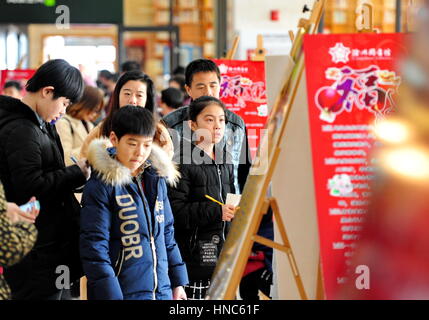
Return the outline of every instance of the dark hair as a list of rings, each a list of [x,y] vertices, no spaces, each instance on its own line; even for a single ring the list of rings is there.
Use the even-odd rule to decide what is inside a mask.
[[[36,92],[45,87],[50,86],[54,87],[54,99],[61,97],[67,97],[73,104],[80,99],[83,93],[84,87],[84,83],[80,71],[76,68],[70,65],[69,63],[62,59],[55,59],[47,62],[38,68],[36,72],[31,79],[29,79],[26,86],[26,90],[29,92]]]
[[[12,81],[7,81],[4,86],[4,89],[12,87],[16,88],[19,92],[20,90],[21,92],[22,88],[21,84],[17,81],[10,80]]]
[[[155,107],[155,89],[154,84],[151,78],[147,75],[140,71],[130,71],[125,73],[121,76],[116,84],[112,97],[111,102],[109,108],[109,113],[104,120],[102,125],[101,130],[102,135],[107,137],[110,133],[112,125],[112,119],[115,114],[121,107],[119,104],[119,99],[120,91],[125,84],[129,81],[140,81],[146,84],[147,88],[147,98],[145,106],[141,106],[154,113]]]
[[[186,92],[185,86],[186,82],[185,80],[185,76],[181,74],[177,74],[177,75],[172,76],[169,81],[169,83],[174,82],[178,83],[182,92]]]
[[[171,108],[176,109],[180,108],[183,104],[184,100],[184,95],[182,91],[178,89],[174,88],[167,88],[161,92],[161,101]]]
[[[99,71],[98,76],[99,78],[102,77],[108,80],[114,80],[114,74],[109,71],[110,70],[103,70]]]
[[[81,119],[78,116],[84,111],[90,111],[97,110],[99,113],[103,107],[104,102],[103,99],[103,93],[97,87],[86,86],[82,98],[78,102],[72,105],[67,108],[67,114],[75,118]]]
[[[212,104],[216,104],[217,105],[223,109],[225,114],[225,119],[227,122],[226,113],[226,108],[223,102],[220,100],[214,97],[208,96],[202,96],[197,99],[192,101],[189,107],[188,112],[189,119],[194,122],[196,122],[197,116],[208,106]]]
[[[221,79],[221,76],[220,71],[217,65],[212,61],[208,59],[197,59],[188,64],[186,68],[185,75],[185,79],[186,85],[191,86],[193,79],[194,74],[201,72],[215,72],[219,80],[220,83]]]
[[[127,61],[121,64],[121,70],[122,72],[137,71],[141,71],[141,65],[136,61]]]
[[[155,134],[156,125],[154,115],[146,109],[136,106],[128,105],[123,107],[113,116],[112,123],[112,130],[116,135],[119,141],[124,135],[130,134],[135,135],[139,135],[147,137],[153,137]]]
[[[185,73],[185,68],[182,66],[178,66],[173,70],[172,74],[175,75],[184,75]]]

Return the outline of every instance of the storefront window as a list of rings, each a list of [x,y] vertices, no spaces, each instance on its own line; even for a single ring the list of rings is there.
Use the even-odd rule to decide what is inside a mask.
[[[111,38],[107,37],[63,36],[49,36],[44,39],[43,61],[60,58],[66,60],[71,64],[78,68],[90,79],[96,79],[99,70],[107,69],[112,72],[115,72],[116,48]]]
[[[10,69],[11,70],[16,69],[19,59],[19,47],[18,34],[17,32],[13,30],[9,30],[7,34],[6,41],[6,69]]]

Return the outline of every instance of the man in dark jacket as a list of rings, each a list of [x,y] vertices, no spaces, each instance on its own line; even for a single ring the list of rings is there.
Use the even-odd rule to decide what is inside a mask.
[[[3,182],[7,199],[20,205],[35,195],[39,199],[41,207],[40,214],[36,224],[39,234],[34,249],[18,264],[5,270],[5,277],[11,288],[13,299],[61,299],[61,295],[68,284],[81,276],[78,247],[79,233],[78,223],[80,206],[73,194],[74,190],[84,184],[91,171],[84,160],[80,160],[76,165],[65,167],[61,142],[55,128],[51,123],[59,119],[65,112],[66,107],[80,98],[83,91],[83,82],[80,72],[63,60],[51,60],[41,66],[27,84],[27,94],[21,101],[10,97],[0,96],[0,178]],[[71,275],[65,274],[57,270],[68,270]]]
[[[251,160],[246,128],[245,124],[242,118],[233,112],[226,110],[226,114],[227,120],[224,138],[222,142],[225,149],[228,154],[226,159],[231,159],[234,167],[234,186],[237,194],[243,191],[251,165]],[[206,59],[198,59],[191,62],[186,68],[185,74],[186,90],[191,99],[195,100],[202,96],[212,96],[219,99],[220,95],[221,74],[219,68],[213,61]],[[189,106],[185,106],[172,112],[163,118],[169,129],[175,148],[175,161],[180,162],[179,156],[181,152],[182,140],[185,139],[191,140],[192,133],[190,128],[187,123]],[[258,287],[264,287],[264,293],[268,296],[272,278],[272,259],[273,249],[256,243],[251,251],[255,252],[263,252],[264,269],[258,269],[258,281],[251,280],[252,296],[257,296]],[[258,234],[269,239],[274,239],[272,213],[271,208],[268,213],[264,216],[259,229]],[[256,274],[252,274],[253,279]]]

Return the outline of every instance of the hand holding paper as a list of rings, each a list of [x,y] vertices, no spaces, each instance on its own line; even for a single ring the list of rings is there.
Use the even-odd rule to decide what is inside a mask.
[[[241,196],[240,194],[236,194],[228,193],[227,196],[226,200],[226,204],[232,205],[237,208],[241,200]]]

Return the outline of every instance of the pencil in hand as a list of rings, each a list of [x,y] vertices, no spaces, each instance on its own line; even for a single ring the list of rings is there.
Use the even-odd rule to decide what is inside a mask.
[[[206,198],[222,206],[224,205],[224,204],[213,198],[207,195],[205,195]]]

